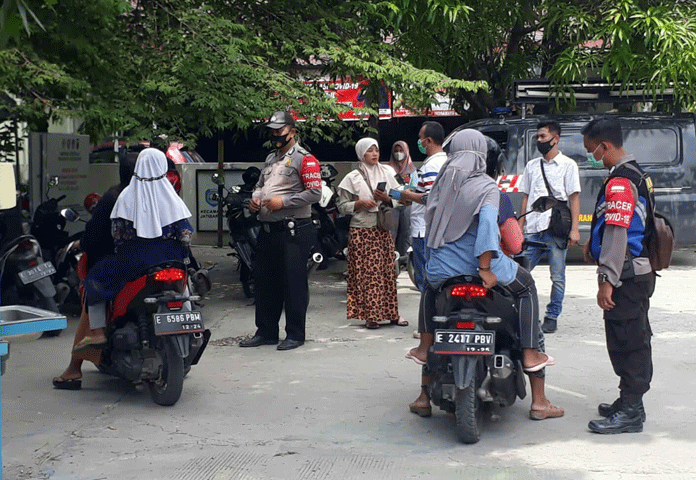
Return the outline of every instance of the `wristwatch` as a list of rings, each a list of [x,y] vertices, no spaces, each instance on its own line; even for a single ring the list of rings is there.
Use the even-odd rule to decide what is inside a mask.
[[[608,282],[608,278],[607,274],[603,273],[599,273],[598,276],[598,283],[601,284]]]

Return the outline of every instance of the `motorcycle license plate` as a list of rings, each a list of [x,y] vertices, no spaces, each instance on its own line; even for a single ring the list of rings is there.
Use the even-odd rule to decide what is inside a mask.
[[[158,313],[153,314],[154,328],[155,335],[169,335],[187,333],[203,332],[204,328],[202,319],[201,312],[197,311],[183,311],[179,312]]]
[[[56,271],[52,263],[49,261],[44,263],[39,264],[29,269],[19,272],[18,276],[24,285],[27,285],[36,281],[40,279],[51,275],[57,272]]]
[[[436,330],[434,338],[434,352],[439,354],[460,355],[491,355],[494,353],[495,339],[495,332],[491,331],[474,331],[452,330]]]

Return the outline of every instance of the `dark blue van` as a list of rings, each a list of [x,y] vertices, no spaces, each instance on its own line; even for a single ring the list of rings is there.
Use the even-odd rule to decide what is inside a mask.
[[[651,177],[655,186],[656,209],[670,220],[675,229],[677,245],[696,245],[696,116],[690,113],[682,114],[628,114],[617,114],[624,133],[624,147],[627,153],[635,155],[638,162]],[[465,128],[476,129],[497,141],[506,156],[499,165],[500,175],[498,181],[501,189],[508,192],[516,206],[520,205],[522,194],[517,192],[516,184],[528,161],[542,156],[536,149],[536,125],[542,120],[556,120],[561,126],[560,151],[577,162],[580,174],[582,191],[580,195],[580,227],[582,242],[589,236],[590,224],[595,200],[608,171],[594,169],[588,164],[580,130],[594,117],[587,114],[564,114],[560,115],[518,117],[477,120],[456,128],[445,141],[445,146],[454,133]]]

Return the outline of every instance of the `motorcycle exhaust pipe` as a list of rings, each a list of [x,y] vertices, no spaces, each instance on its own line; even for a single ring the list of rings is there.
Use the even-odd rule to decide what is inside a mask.
[[[317,253],[312,254],[307,264],[307,271],[308,275],[311,275],[318,267],[322,262],[323,260],[323,256],[321,253],[315,252]]]

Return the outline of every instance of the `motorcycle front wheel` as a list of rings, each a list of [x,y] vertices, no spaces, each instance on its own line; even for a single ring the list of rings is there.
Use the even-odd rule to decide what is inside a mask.
[[[49,297],[45,297],[41,295],[37,295],[36,300],[38,308],[58,313],[59,311],[58,307],[54,299]],[[64,330],[61,329],[48,331],[43,332],[41,338],[47,338],[56,337],[60,335]]]
[[[157,350],[162,359],[162,367],[159,379],[152,381],[148,384],[153,401],[159,405],[166,406],[174,405],[180,397],[183,389],[184,369],[184,362],[178,352],[175,342],[175,338],[165,336],[159,339],[159,344]]]
[[[472,444],[479,441],[483,423],[483,410],[481,402],[476,393],[478,382],[477,380],[478,372],[463,389],[456,389],[455,396],[455,408],[456,430],[457,436],[460,442],[468,444]]]
[[[244,262],[240,260],[241,264],[240,275],[240,280],[244,293],[247,298],[255,298],[255,284],[253,274],[249,268]]]

